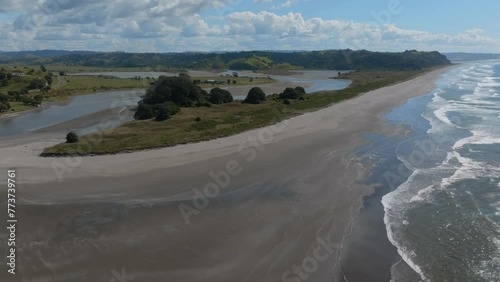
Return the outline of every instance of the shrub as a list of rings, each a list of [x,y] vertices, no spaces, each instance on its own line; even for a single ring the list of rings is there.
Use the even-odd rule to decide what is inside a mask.
[[[254,104],[258,104],[261,102],[266,100],[266,96],[262,89],[258,87],[253,87],[249,92],[246,98],[243,102],[246,103]]]
[[[195,121],[197,122],[201,121],[201,118],[200,117],[196,117]]]
[[[66,137],[66,142],[69,143],[74,143],[78,142],[79,138],[77,134],[74,132],[69,132]]]
[[[230,92],[226,90],[221,89],[217,87],[218,88],[213,88],[210,92],[209,98],[208,98],[210,103],[215,104],[219,104],[228,103],[233,101],[233,98]]]
[[[285,89],[284,92],[279,95],[279,98],[282,99],[297,99],[304,95],[306,93],[302,91],[304,89],[301,87],[291,88],[289,87]]]
[[[305,94],[306,92],[304,88],[300,86],[296,86],[298,87],[295,87],[295,90],[299,92],[300,93],[301,93]]]
[[[9,102],[5,101],[1,102],[0,103],[0,112],[5,112],[9,110],[10,108],[11,110],[11,106]]]
[[[175,104],[171,102],[165,102],[167,103],[159,104],[154,106],[154,110],[155,120],[158,121],[163,121],[168,119],[173,115],[174,115],[180,111],[180,108]]]
[[[153,108],[153,106],[148,104],[142,104],[144,103],[140,104],[139,105],[134,115],[134,119],[141,120],[150,119],[154,117]]]
[[[284,99],[283,103],[286,105],[290,105],[291,104],[290,100],[286,99]]]

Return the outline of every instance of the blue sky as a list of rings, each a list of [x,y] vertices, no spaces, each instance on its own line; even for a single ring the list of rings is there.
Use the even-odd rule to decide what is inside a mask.
[[[402,51],[407,49],[478,52],[500,52],[500,1],[430,0],[85,0],[3,0],[0,9],[0,50],[7,51],[18,50],[55,49],[111,51],[152,52],[243,50],[314,50],[347,48],[383,51]]]

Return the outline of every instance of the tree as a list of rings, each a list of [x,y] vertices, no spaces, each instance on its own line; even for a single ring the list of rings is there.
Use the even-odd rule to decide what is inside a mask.
[[[146,104],[142,103],[140,104],[139,104],[137,109],[134,115],[134,119],[141,120],[150,119],[154,117],[153,106],[149,104]]]
[[[210,92],[208,101],[213,104],[219,104],[228,103],[233,101],[233,98],[230,92],[226,90],[221,89],[217,87],[218,88],[213,88]]]
[[[171,102],[166,102],[166,103],[155,105],[154,110],[155,120],[158,121],[163,121],[168,119],[173,115],[174,115],[180,111],[180,108],[175,104]]]
[[[0,101],[0,112],[4,112],[8,111],[11,107],[10,103],[6,101],[2,101],[1,103]]]
[[[279,98],[282,99],[297,99],[301,97],[305,94],[305,90],[301,87],[291,88],[289,87],[285,89],[284,92],[279,95]]]
[[[6,102],[10,100],[11,99],[9,95],[7,95],[0,93],[0,102]]]
[[[233,84],[236,84],[237,83],[236,80],[233,80]]]
[[[23,101],[24,104],[28,106],[36,107],[40,106],[41,102],[37,101],[38,100],[28,98],[24,98]]]
[[[306,94],[306,92],[304,88],[300,86],[296,86],[298,87],[295,87],[295,90],[299,92],[299,93]]]
[[[243,101],[244,103],[257,104],[266,100],[266,95],[261,88],[257,87],[253,87],[249,92],[245,100]]]
[[[41,95],[37,95],[33,97],[35,101],[38,101],[36,102],[41,103],[43,99],[43,96]]]
[[[45,85],[46,84],[45,80],[43,80],[38,78],[32,81],[31,81],[27,88],[27,89],[31,90],[32,89],[42,89]]]
[[[53,81],[51,76],[47,75],[44,76],[44,77],[48,84],[51,85]]]
[[[78,136],[75,132],[72,131],[70,132],[66,135],[66,142],[69,143],[75,143],[79,141],[79,137]]]
[[[46,72],[47,70],[45,66],[43,65],[41,65],[40,68],[42,72]]]
[[[187,73],[185,72],[181,72],[180,74],[179,72],[179,77],[183,79],[189,80],[190,81],[192,80],[191,76]]]

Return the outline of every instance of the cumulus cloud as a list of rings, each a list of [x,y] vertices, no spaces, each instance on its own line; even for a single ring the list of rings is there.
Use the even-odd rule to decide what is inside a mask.
[[[344,48],[394,51],[415,48],[429,50],[435,49],[462,50],[479,46],[499,50],[500,40],[487,37],[484,31],[479,29],[471,29],[455,35],[436,34],[425,31],[402,29],[394,25],[388,25],[319,18],[306,18],[300,13],[285,13],[238,11],[238,0],[46,0],[2,0],[0,11],[20,14],[13,20],[0,20],[0,27],[4,31],[0,36],[0,50],[41,49],[41,48],[138,51],[145,52],[239,50],[266,49],[335,49]],[[296,1],[253,0],[253,4],[265,4],[281,6],[293,5]]]

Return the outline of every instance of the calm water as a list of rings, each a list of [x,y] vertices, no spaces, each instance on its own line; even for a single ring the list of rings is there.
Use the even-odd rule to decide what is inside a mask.
[[[433,93],[412,100],[405,105],[394,110],[386,116],[390,122],[410,126],[413,132],[406,136],[390,142],[384,146],[393,147],[397,157],[403,165],[384,174],[382,179],[394,190],[382,198],[385,211],[385,222],[389,239],[397,248],[399,253],[406,263],[398,263],[391,268],[394,281],[414,281],[415,272],[423,281],[499,281],[500,273],[500,125],[500,60],[465,64],[443,75]]]
[[[144,94],[144,90],[131,90],[129,91],[123,91],[101,92],[94,94],[77,96],[71,97],[69,103],[62,105],[53,104],[47,107],[43,107],[37,110],[24,115],[7,120],[0,120],[0,137],[35,131],[49,126],[61,123],[109,109],[119,109],[125,106],[135,106],[139,100],[140,96]],[[289,81],[296,83],[313,83],[312,87],[306,89],[307,93],[326,90],[334,90],[346,88],[351,82],[347,80],[341,80],[329,79],[337,75],[338,71],[303,71],[304,75],[300,78],[296,78],[285,76],[273,76],[274,79]],[[157,77],[160,75],[175,75],[170,73],[156,72],[103,72],[101,73],[80,73],[80,75],[110,75],[122,78],[131,78],[136,76],[147,77]],[[133,120],[132,114],[128,114],[125,118],[123,112],[112,116],[107,121],[111,127]],[[83,129],[86,132],[99,129],[97,125],[88,127],[88,121],[86,126],[76,127],[75,130],[82,132]],[[95,120],[96,125],[102,121],[100,120]],[[246,97],[236,97],[242,100]]]
[[[279,81],[286,81],[298,84],[312,84],[312,86],[305,89],[307,93],[311,93],[320,91],[337,90],[343,89],[347,87],[351,84],[351,80],[337,79],[331,79],[338,76],[338,70],[302,70],[300,71],[292,71],[290,72],[298,74],[297,77],[290,76],[272,75],[268,75],[273,79]],[[224,75],[228,74],[231,75],[235,72],[241,75],[245,75],[246,74],[241,74],[237,71],[229,70],[220,74]]]
[[[109,109],[117,109],[117,114],[110,116],[108,121],[115,125],[132,120],[133,118],[132,114],[125,114],[123,111],[118,114],[118,110],[130,106],[135,106],[139,100],[140,96],[144,94],[144,90],[129,90],[125,91],[120,91],[102,92],[94,94],[75,96],[70,98],[69,102],[62,105],[52,104],[20,116],[5,120],[0,120],[0,136],[6,136],[35,131],[46,127],[68,121]],[[96,124],[102,122],[97,119]]]

